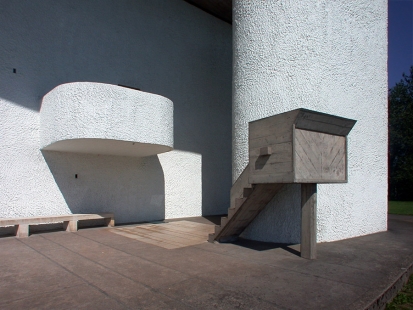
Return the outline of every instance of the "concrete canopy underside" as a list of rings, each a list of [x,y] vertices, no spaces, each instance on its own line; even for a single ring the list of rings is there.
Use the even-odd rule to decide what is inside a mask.
[[[43,150],[50,151],[71,152],[78,153],[99,154],[123,156],[140,157],[144,157],[162,153],[172,150],[171,147],[153,144],[128,141],[123,141],[108,139],[85,138],[83,139],[70,139],[53,143],[43,148]]]

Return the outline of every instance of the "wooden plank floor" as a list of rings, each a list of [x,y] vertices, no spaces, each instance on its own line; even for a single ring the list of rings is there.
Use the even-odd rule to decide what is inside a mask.
[[[109,230],[112,232],[123,236],[168,249],[175,249],[199,244],[207,242],[208,234],[214,232],[214,225],[210,224],[204,224],[183,220],[179,221],[166,223],[146,224],[130,227],[120,227]]]

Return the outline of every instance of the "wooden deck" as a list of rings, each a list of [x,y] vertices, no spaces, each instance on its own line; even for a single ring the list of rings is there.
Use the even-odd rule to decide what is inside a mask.
[[[207,242],[207,235],[214,232],[214,224],[204,224],[183,220],[179,221],[166,223],[144,224],[131,227],[117,227],[110,230],[111,232],[133,239],[167,249],[175,249],[200,244]]]

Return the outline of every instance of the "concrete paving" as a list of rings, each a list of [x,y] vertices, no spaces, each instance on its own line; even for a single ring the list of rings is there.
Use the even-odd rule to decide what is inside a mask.
[[[28,238],[0,237],[0,309],[317,309],[363,309],[370,306],[376,307],[374,302],[390,289],[399,277],[412,269],[413,257],[413,217],[403,216],[389,216],[389,231],[337,242],[318,244],[318,259],[313,261],[299,258],[299,245],[279,245],[242,240],[235,244],[218,244],[204,243],[180,248],[168,249],[111,232],[111,228],[97,228],[83,229],[73,233],[63,231],[35,234]],[[199,218],[190,220],[203,223],[211,223],[208,219]]]

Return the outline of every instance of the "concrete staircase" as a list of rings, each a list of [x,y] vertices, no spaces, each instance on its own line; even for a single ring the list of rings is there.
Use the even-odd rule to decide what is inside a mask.
[[[208,241],[212,242],[216,241],[221,242],[234,242],[243,231],[255,218],[278,192],[282,188],[283,184],[249,184],[249,164],[231,188],[231,206],[228,210],[228,217],[221,217],[221,225],[215,225],[215,233],[209,235]]]

